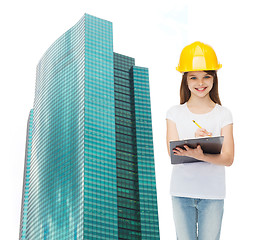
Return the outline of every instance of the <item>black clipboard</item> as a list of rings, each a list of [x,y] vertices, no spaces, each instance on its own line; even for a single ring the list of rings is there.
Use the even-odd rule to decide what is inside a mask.
[[[191,148],[196,148],[198,144],[199,145],[200,145],[204,153],[213,154],[220,154],[222,147],[224,136],[220,136],[218,137],[207,137],[190,139],[175,141],[170,141],[170,150],[171,164],[194,163],[192,162],[202,162],[202,161],[191,157],[174,155],[173,150],[174,148],[179,147],[185,150],[184,145],[186,145]]]

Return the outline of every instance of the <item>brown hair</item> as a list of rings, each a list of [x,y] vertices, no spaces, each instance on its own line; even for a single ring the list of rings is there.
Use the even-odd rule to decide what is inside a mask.
[[[221,105],[221,102],[219,97],[218,88],[218,81],[217,72],[214,70],[210,70],[212,71],[203,71],[212,76],[213,76],[213,86],[209,94],[212,101],[220,105]],[[183,104],[189,100],[191,95],[191,92],[188,87],[187,82],[187,76],[188,72],[185,72],[182,77],[182,80],[180,88],[180,104]]]

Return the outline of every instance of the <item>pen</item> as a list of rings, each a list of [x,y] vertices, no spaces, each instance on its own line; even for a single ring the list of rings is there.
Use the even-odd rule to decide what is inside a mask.
[[[202,128],[195,120],[191,120],[200,128]],[[210,133],[207,135],[211,137],[213,135]]]
[[[195,120],[191,120],[200,128],[202,128]]]

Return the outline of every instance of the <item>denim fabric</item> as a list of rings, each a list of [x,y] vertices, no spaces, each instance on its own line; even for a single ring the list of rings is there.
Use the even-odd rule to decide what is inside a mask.
[[[175,224],[176,232],[178,240],[219,240],[223,214],[224,204],[224,200],[201,199],[193,198],[178,197],[172,196],[173,210],[173,216]]]

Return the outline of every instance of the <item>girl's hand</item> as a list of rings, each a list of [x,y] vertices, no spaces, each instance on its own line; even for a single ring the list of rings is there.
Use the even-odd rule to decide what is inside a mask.
[[[186,145],[184,145],[185,150],[181,148],[177,147],[174,150],[173,148],[174,155],[181,156],[185,156],[192,157],[199,160],[202,160],[204,156],[203,150],[202,150],[200,145],[196,146],[198,147],[194,149],[190,148]]]
[[[195,137],[198,138],[196,137],[201,137],[212,136],[212,133],[208,132],[206,129],[202,128],[198,128],[196,132],[195,133]]]

